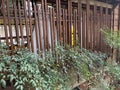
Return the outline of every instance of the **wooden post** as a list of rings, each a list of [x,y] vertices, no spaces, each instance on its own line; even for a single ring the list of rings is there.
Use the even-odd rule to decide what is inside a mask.
[[[86,0],[86,49],[89,49],[90,48],[89,43],[90,34],[89,36],[90,31],[90,27],[89,23],[90,25],[89,21],[90,9],[90,5],[89,0]]]
[[[70,46],[72,41],[71,39],[71,35],[72,25],[72,0],[68,0],[68,20],[69,30],[68,28],[69,32],[68,30],[69,35],[68,33],[69,39],[68,41],[69,43]]]
[[[113,22],[114,26],[113,27],[114,31],[118,31],[118,26],[119,14],[119,8],[120,8],[118,3],[114,9],[114,14],[113,12],[114,16],[114,22],[113,20],[114,24]],[[113,55],[112,59],[113,57],[113,62],[115,62],[117,57],[116,54],[117,56],[117,49],[115,47],[113,50]]]
[[[78,23],[77,27],[79,28],[77,28],[79,40],[80,40],[80,44],[81,46],[80,47],[82,48],[82,40],[81,35],[82,31],[81,27],[81,23],[82,11],[82,5],[81,0],[79,0],[78,3]]]

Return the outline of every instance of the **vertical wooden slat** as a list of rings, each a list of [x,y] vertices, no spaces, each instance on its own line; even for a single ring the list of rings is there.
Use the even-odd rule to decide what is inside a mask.
[[[86,12],[83,11],[82,14],[82,48],[86,48],[86,32],[85,34],[86,30]]]
[[[57,23],[57,40],[60,41],[61,39],[61,0],[56,0],[56,13],[57,17],[56,15]]]
[[[101,30],[103,26],[103,20],[102,22],[103,18],[102,13],[103,9],[104,8],[100,7],[100,26]],[[102,33],[100,31],[100,51],[102,51],[102,43],[103,45],[102,40]]]
[[[77,11],[75,11],[75,30],[74,30],[74,45],[76,46],[78,41],[77,39],[77,30],[78,28],[77,27],[78,27],[78,19],[77,18],[79,16],[77,14],[78,13],[78,10]],[[81,44],[81,19],[80,19],[80,23],[79,24],[80,25],[80,44]],[[80,17],[81,18],[81,17]]]
[[[64,33],[63,23],[63,9],[61,9],[60,22],[60,43],[63,47],[64,40],[63,42],[64,37],[63,33],[64,35],[63,31]]]
[[[103,28],[106,29],[106,18],[105,20],[106,17],[104,12],[103,17]],[[103,42],[103,50],[102,48],[103,52],[106,52],[106,45],[104,41],[104,34],[102,38]]]
[[[93,26],[94,24],[93,29],[93,48],[96,49],[96,15],[97,11],[96,13],[97,7],[98,6],[94,5],[94,18],[93,19],[94,21]]]
[[[57,39],[56,44],[60,44],[57,42],[60,42],[60,36],[59,38],[60,34],[60,30],[59,21],[60,21],[59,18],[59,0],[56,0],[56,12],[55,10],[56,16],[55,23],[56,27],[56,31],[57,37],[56,36]],[[55,53],[55,57],[57,57],[56,61],[58,64],[58,55],[56,54]]]
[[[75,14],[76,16],[76,11],[74,9],[73,14],[73,18],[71,19],[73,19],[72,32],[71,31],[72,37],[71,36],[72,40],[72,47],[74,47],[75,41],[75,32],[76,28],[76,24],[75,20],[76,22],[75,17],[76,17]]]
[[[100,45],[99,41],[100,43],[99,37],[100,39],[100,15],[101,14],[97,13],[97,39],[96,37],[97,41],[97,46],[96,50],[99,51],[100,49]]]
[[[97,51],[98,48],[98,14],[96,9],[96,16],[95,17],[96,17],[95,23],[96,23],[96,25],[95,24],[96,28],[95,28],[95,50]],[[97,9],[97,8],[96,8]]]
[[[86,48],[89,49],[89,44],[90,32],[90,26],[89,23],[90,25],[89,20],[90,16],[89,18],[90,12],[90,7],[89,0],[86,0]]]
[[[8,22],[9,30],[10,38],[11,50],[12,51],[13,51],[13,41],[12,28],[11,22],[10,19],[11,21],[10,12],[9,5],[10,5],[8,0],[7,1],[7,5],[6,6],[7,10]],[[13,53],[14,52],[12,52],[12,53]]]
[[[69,11],[65,10],[65,42],[67,45],[68,41],[68,13],[67,12]]]
[[[52,12],[52,17],[53,29],[53,38],[54,46],[55,46],[57,39],[56,41],[57,34],[56,36],[57,32],[56,34],[55,22],[55,11],[53,7]]]
[[[19,48],[19,35],[18,22],[18,17],[17,13],[18,9],[17,10],[16,4],[17,3],[13,2],[14,11],[15,19],[15,25],[16,37],[16,41]]]
[[[60,2],[58,2],[59,8],[58,6],[59,14],[59,20],[58,18],[59,22],[59,28],[60,32],[59,30],[60,36],[59,34],[61,46],[62,44],[62,31],[63,33],[61,22],[61,15],[62,17],[61,12],[61,0],[57,0]]]
[[[1,34],[0,36],[0,45],[1,43]]]
[[[34,48],[33,40],[33,36],[32,33],[33,35],[33,31],[32,28],[33,30],[32,26],[32,22],[30,21],[32,21],[31,17],[33,13],[31,9],[30,11],[31,6],[30,5],[30,0],[28,0],[28,12],[29,22],[30,34],[31,38],[30,36],[31,45],[31,49],[33,52]]]
[[[51,40],[51,48],[53,51],[54,46],[54,42],[53,33],[53,25],[52,21],[53,23],[52,18],[52,9],[49,9],[50,15],[50,32],[51,36],[50,34],[51,38],[50,36]]]
[[[48,34],[49,34],[48,31],[48,25],[49,21],[48,16],[48,11],[47,0],[44,1],[45,9],[45,21],[46,33],[47,34],[46,37],[46,44],[47,42],[46,46],[47,44],[46,49],[49,49],[50,48],[49,41],[48,37],[49,39]]]
[[[104,12],[103,15],[103,28],[106,29],[106,16]],[[104,41],[104,33],[102,38],[103,42],[103,50],[102,48],[103,52],[107,53],[106,52],[106,45]]]
[[[19,20],[20,30],[21,40],[21,44],[23,44],[21,47],[24,48],[24,42],[23,31],[22,19],[20,18],[22,18],[21,15],[21,9],[20,2],[18,2],[18,6],[19,16]]]
[[[89,20],[91,20],[89,21],[90,25],[90,29],[89,27],[90,31],[89,35],[90,33],[90,39],[89,37],[90,42],[89,49],[93,48],[92,47],[92,31],[91,26],[92,28],[92,23],[90,22],[92,22],[91,19],[91,13],[92,13],[90,9],[90,16]]]
[[[66,36],[65,27],[66,27],[65,22],[65,9],[62,10],[63,20],[63,45],[65,45],[65,34]]]
[[[4,2],[4,0],[2,0],[2,4],[3,14],[3,21],[5,33],[6,45],[9,46],[8,36],[7,27],[7,23],[6,25],[7,20],[5,19],[7,18],[6,15],[6,10]]]
[[[112,32],[113,28],[113,12],[111,8],[110,10],[110,29]],[[112,48],[110,48],[110,53],[112,53]]]
[[[105,15],[105,21],[106,29],[110,29],[108,27],[108,9],[109,8],[105,7],[106,10]],[[106,53],[110,52],[109,51],[109,46],[105,44],[106,46]],[[106,2],[107,4],[107,1]]]
[[[93,21],[94,15],[93,14],[93,10],[91,10],[90,17],[90,36],[91,34],[90,41],[90,49],[93,50],[93,35],[94,37],[93,31],[94,33],[93,28]]]
[[[25,28],[26,26],[25,30],[26,28],[27,41],[27,48],[30,49],[30,43],[29,30],[28,21],[27,12],[28,12],[26,8],[27,7],[29,6],[26,5],[26,1],[24,0],[24,9],[25,21]]]
[[[47,45],[47,42],[46,39],[47,41],[46,36],[46,28],[45,24],[46,26],[45,17],[46,17],[45,14],[44,4],[44,0],[42,0],[42,16],[43,26],[43,30],[44,42],[44,51],[47,47],[46,43]]]
[[[108,27],[111,32],[111,14],[109,12],[108,17]],[[111,52],[111,48],[112,47],[108,46],[108,52],[112,53]]]
[[[42,18],[41,6],[39,6],[37,7],[38,15],[38,27],[39,31],[38,29],[39,35],[39,41],[40,45],[39,43],[40,47],[39,45],[40,49],[38,50],[43,50],[42,43],[43,39],[42,41],[42,33],[43,33],[41,28],[42,26],[42,22],[41,24]],[[38,42],[37,41],[37,43],[38,43]]]
[[[73,41],[73,45],[74,47],[77,43],[75,42],[77,42],[76,37],[77,25],[78,24],[77,19],[77,11],[74,10],[73,17],[73,29],[72,33],[73,37],[72,35]]]
[[[81,16],[82,12],[82,5],[81,0],[78,0],[78,23],[77,27],[78,26],[77,30],[78,32],[78,36],[80,38],[78,38],[82,49],[82,43],[81,39],[82,41],[81,36],[81,18],[82,14]]]
[[[38,36],[38,21],[36,20],[38,20],[37,16],[37,12],[35,3],[33,4],[34,8],[34,12],[35,22],[35,29],[36,41],[36,46],[38,50],[39,50],[39,49]]]
[[[72,0],[68,0],[68,20],[69,24],[68,22],[69,26],[69,30],[68,28],[69,32],[68,31],[69,35],[68,34],[69,38],[69,41],[68,42],[70,46],[72,41],[71,40],[71,36],[72,24]]]

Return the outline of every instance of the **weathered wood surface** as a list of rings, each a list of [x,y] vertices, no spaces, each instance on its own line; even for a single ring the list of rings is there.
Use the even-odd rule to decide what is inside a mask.
[[[103,40],[104,37],[100,31],[101,28],[111,28],[112,26],[111,22],[112,14],[112,5],[94,0],[82,0],[76,1],[72,0],[68,0],[67,4],[69,5],[65,6],[64,6],[61,1],[62,0],[55,0],[57,1],[53,3],[55,4],[48,4],[47,0],[42,0],[39,4],[33,3],[29,0],[23,1],[23,3],[19,2],[12,2],[12,4],[7,0],[7,3],[3,0],[1,2],[1,11],[3,8],[2,14],[0,17],[0,26],[5,28],[1,28],[0,35],[0,41],[6,43],[6,45],[11,46],[12,51],[15,42],[18,46],[27,42],[27,47],[32,51],[37,53],[38,51],[45,50],[53,49],[56,43],[58,42],[62,45],[68,44],[72,47],[78,45],[82,48],[86,48],[87,49],[107,52],[111,49],[107,46],[106,46]],[[22,48],[26,47],[26,43],[25,45],[22,45]],[[53,5],[56,4],[56,6]],[[23,37],[26,36],[26,38]]]

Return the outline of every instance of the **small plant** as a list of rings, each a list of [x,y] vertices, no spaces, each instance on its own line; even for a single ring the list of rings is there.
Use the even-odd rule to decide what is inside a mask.
[[[8,79],[11,83],[12,81],[16,90],[27,90],[27,88],[36,87],[37,87],[41,90],[70,90],[69,83],[71,80],[71,76],[74,74],[70,72],[73,71],[76,73],[82,78],[84,78],[88,80],[96,71],[96,67],[98,73],[98,69],[103,65],[103,61],[101,60],[106,56],[103,54],[99,54],[92,52],[89,51],[85,49],[81,49],[78,47],[70,48],[72,47],[66,46],[68,47],[61,46],[59,45],[55,47],[53,51],[40,52],[40,54],[38,55],[33,53],[26,49],[23,50],[19,49],[21,50],[18,49],[15,54],[10,56],[8,53],[8,52],[5,47],[1,45],[0,48],[0,70],[1,74],[0,75],[0,80],[1,84],[5,89],[6,85],[6,79]]]
[[[98,87],[102,89],[100,90],[117,90],[115,89],[119,90],[120,88],[120,65],[115,61],[116,59],[110,57],[108,57],[112,60],[105,62],[105,66],[103,68],[101,72],[101,75],[96,78],[98,82],[94,82],[96,83],[95,88],[96,86]],[[103,33],[105,37],[105,39],[104,39],[107,45],[108,45],[115,50],[116,53],[113,53],[113,57],[114,56],[117,56],[115,55],[114,54],[118,54],[120,53],[116,51],[119,50],[120,46],[120,32],[118,31],[114,32],[116,31],[108,30],[102,30]],[[112,63],[110,62],[114,61],[114,63]],[[107,75],[107,80],[106,78]],[[119,59],[118,60],[119,62]]]
[[[112,47],[116,48],[120,48],[120,32],[119,31],[107,30],[101,30],[105,37],[105,40],[104,38],[106,45],[107,43],[110,47],[114,48]]]
[[[24,88],[37,87],[38,83],[39,82],[41,78],[39,77],[41,77],[40,74],[41,76],[38,66],[38,60],[37,56],[36,56],[32,53],[27,50],[21,51],[17,51],[15,55],[9,56],[7,53],[7,52],[6,48],[3,48],[1,45],[0,47],[0,74],[1,72],[0,77],[0,81],[2,85],[2,87],[6,88],[4,87],[6,87],[6,82],[7,84],[6,80],[8,80],[12,83],[14,83],[14,88],[15,86],[16,90],[23,90]],[[4,51],[2,50],[4,49]]]

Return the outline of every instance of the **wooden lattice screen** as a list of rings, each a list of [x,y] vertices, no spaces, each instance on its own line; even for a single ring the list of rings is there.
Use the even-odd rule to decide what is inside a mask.
[[[35,52],[37,52],[37,50],[40,50],[53,49],[56,43],[58,42],[62,45],[68,44],[72,46],[76,46],[79,42],[79,45],[83,48],[85,48],[93,50],[106,51],[110,50],[110,48],[106,45],[105,44],[103,40],[103,35],[100,31],[101,28],[107,28],[111,29],[112,27],[112,5],[109,4],[96,1],[86,0],[78,0],[78,2],[72,2],[72,0],[68,0],[68,2],[61,2],[61,0],[57,0],[54,2],[55,0],[54,0],[50,2],[46,0],[41,0],[41,2],[34,3],[29,0],[0,0],[0,42],[5,42],[9,49],[13,50],[17,47],[23,47],[21,48],[27,47],[31,50]]]

